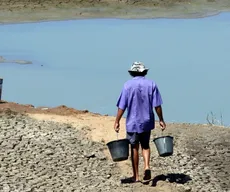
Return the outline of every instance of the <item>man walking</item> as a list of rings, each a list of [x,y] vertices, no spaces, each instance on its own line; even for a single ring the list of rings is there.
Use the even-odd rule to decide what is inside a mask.
[[[143,180],[147,180],[151,179],[150,162],[150,144],[149,146],[151,131],[155,126],[155,119],[153,109],[154,107],[158,116],[160,125],[162,130],[166,129],[166,125],[163,118],[163,114],[161,106],[163,102],[158,88],[155,82],[151,80],[146,79],[145,77],[147,74],[148,70],[142,62],[134,62],[132,65],[130,70],[128,71],[133,78],[125,83],[117,103],[118,110],[117,115],[114,126],[115,131],[119,133],[120,125],[120,120],[124,113],[127,108],[126,128],[127,138],[131,145],[131,156],[133,171],[133,175],[130,182],[136,182],[140,181],[138,168],[139,162],[139,145],[142,149],[142,153],[144,160],[144,175]]]

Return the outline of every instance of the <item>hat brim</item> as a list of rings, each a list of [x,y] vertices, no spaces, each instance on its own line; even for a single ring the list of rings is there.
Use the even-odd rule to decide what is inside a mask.
[[[136,71],[128,70],[128,72],[131,72],[140,73],[150,70],[148,68],[144,69],[144,70],[140,72],[141,71]]]

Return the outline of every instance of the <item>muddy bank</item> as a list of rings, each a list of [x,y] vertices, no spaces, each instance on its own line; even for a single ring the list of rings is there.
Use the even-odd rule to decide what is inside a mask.
[[[171,18],[188,18],[203,17],[219,13],[220,12],[230,10],[230,2],[227,0],[223,0],[219,1],[215,0],[149,0],[112,0],[114,1],[106,0],[99,0],[95,1],[83,0],[82,1],[76,0],[70,0],[66,1],[60,0],[35,0],[31,1],[27,0],[17,0],[13,1],[9,0],[4,0],[0,2],[0,23],[8,23],[29,22],[53,20],[81,19],[84,18],[123,18],[127,19],[134,18],[160,18],[164,17]]]

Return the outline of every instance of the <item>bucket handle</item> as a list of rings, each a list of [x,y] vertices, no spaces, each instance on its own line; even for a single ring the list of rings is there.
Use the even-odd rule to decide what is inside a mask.
[[[160,137],[164,136],[163,132],[165,131],[163,130],[162,129],[160,135],[159,132],[156,136],[156,137]]]
[[[166,148],[166,142],[164,137],[163,141],[164,145],[164,148]],[[163,135],[164,130],[163,129],[161,132],[161,138],[164,134]]]

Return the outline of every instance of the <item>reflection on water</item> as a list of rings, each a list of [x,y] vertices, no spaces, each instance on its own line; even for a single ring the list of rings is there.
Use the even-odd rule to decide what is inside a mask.
[[[200,19],[169,19],[137,20],[101,19],[66,21],[4,25],[0,26],[1,43],[0,48],[0,55],[9,60],[18,59],[32,61],[33,65],[0,64],[0,76],[4,78],[3,99],[23,103],[31,103],[36,106],[41,105],[54,106],[63,104],[80,109],[86,109],[104,114],[116,115],[116,101],[124,82],[130,78],[127,71],[133,61],[143,61],[150,69],[148,76],[156,81],[162,94],[164,102],[163,108],[165,113],[165,120],[170,121],[200,123],[206,123],[206,116],[211,111],[217,114],[217,120],[222,112],[224,124],[230,124],[228,117],[230,113],[228,106],[230,106],[230,92],[228,88],[230,65],[229,51],[230,47],[230,13],[224,13],[217,16]]]

